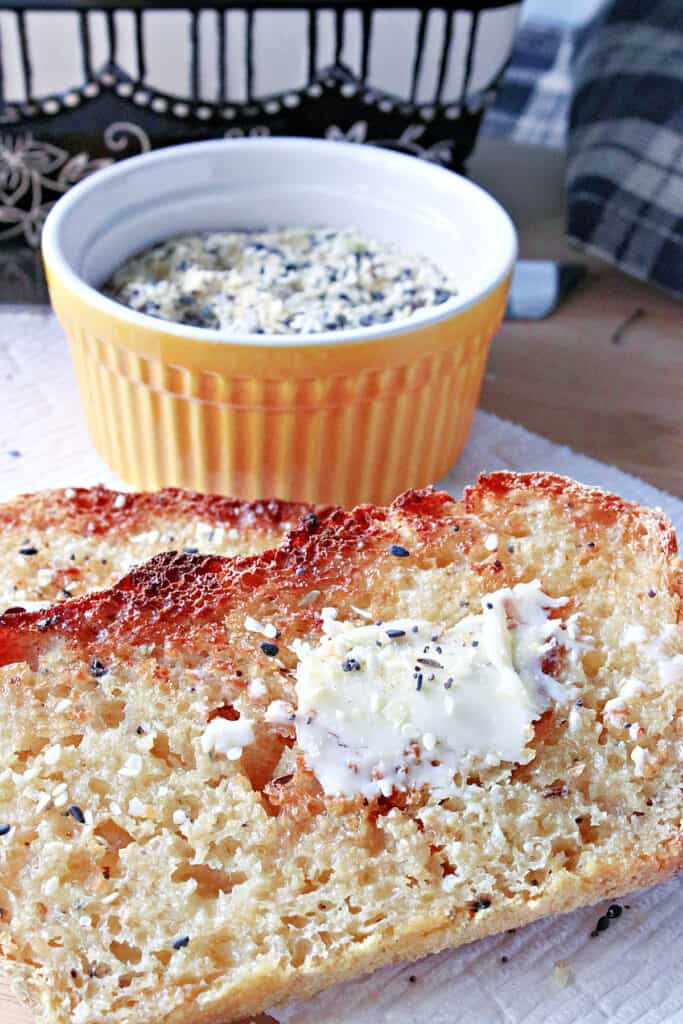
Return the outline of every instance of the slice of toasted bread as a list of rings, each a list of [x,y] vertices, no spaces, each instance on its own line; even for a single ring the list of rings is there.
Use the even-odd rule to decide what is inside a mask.
[[[0,620],[0,819],[8,828],[0,839],[0,947],[17,990],[43,1024],[226,1022],[399,959],[414,958],[666,878],[682,864],[680,756],[683,727],[682,573],[672,529],[662,515],[556,476],[501,474],[486,476],[458,502],[439,492],[409,492],[387,509],[363,508],[310,519],[278,550],[245,559],[160,555],[107,591],[57,605],[47,613],[8,612]],[[464,756],[445,786],[392,787],[370,796],[325,795],[298,742],[314,715],[292,721],[283,701],[295,704],[306,652],[321,650],[323,623],[419,620],[435,630],[434,648],[478,604],[483,621],[496,593],[537,579],[543,588],[548,628],[567,641],[543,645],[542,680],[563,691],[533,723],[529,749],[517,762]],[[504,723],[511,707],[504,698],[491,706],[491,722]],[[238,747],[221,746],[205,740],[224,727]],[[512,619],[501,626],[513,637],[524,621]],[[355,679],[353,659],[346,659],[342,680]],[[366,706],[375,707],[370,679]]]
[[[124,493],[98,487],[40,491],[26,494],[0,505],[0,610],[27,602],[53,603],[109,586],[133,567],[164,551],[174,550],[230,556],[254,554],[280,544],[286,533],[311,507],[277,500],[251,502],[169,488],[152,493]]]

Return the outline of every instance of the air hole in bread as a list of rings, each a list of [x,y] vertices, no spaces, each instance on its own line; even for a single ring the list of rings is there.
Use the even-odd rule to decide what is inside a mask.
[[[83,733],[77,733],[61,738],[60,742],[63,747],[71,747],[78,748],[83,740]]]
[[[109,948],[111,953],[121,962],[127,964],[136,964],[140,962],[142,958],[142,952],[139,947],[133,946],[124,941],[113,940],[110,944]]]
[[[110,700],[102,702],[98,709],[100,718],[103,725],[108,728],[115,728],[123,721],[125,714],[125,703],[121,700]]]
[[[600,670],[604,666],[606,656],[602,650],[592,650],[584,653],[582,659],[582,666],[586,676],[590,679],[595,678]]]
[[[264,788],[270,783],[280,779],[285,779],[285,784],[291,780],[292,775],[288,765],[282,765],[282,758],[286,748],[285,740],[277,733],[270,730],[259,729],[256,733],[254,741],[242,750],[241,766],[248,778],[253,789],[258,792],[263,792]]]
[[[110,784],[95,776],[94,776],[88,780],[88,787],[92,792],[102,796],[107,795],[110,791]]]
[[[247,880],[247,876],[242,872],[230,872],[212,868],[205,864],[198,865],[182,865],[176,869],[171,877],[172,881],[178,883],[193,880],[196,884],[195,892],[200,898],[209,899],[216,899],[220,893],[230,893],[235,886],[242,884]]]
[[[160,732],[155,736],[153,744],[150,750],[151,754],[163,761],[170,767],[176,769],[180,767],[194,769],[195,765],[195,760],[193,755],[189,749],[186,756],[182,756],[171,749],[168,737],[165,733]]]
[[[235,721],[240,719],[240,713],[232,704],[224,704],[221,706],[214,709],[209,713],[208,718],[209,722],[219,717],[229,721]]]
[[[296,941],[291,951],[291,962],[293,967],[298,968],[304,963],[307,957],[311,952],[312,947],[310,941],[304,938],[303,938]]]
[[[106,819],[97,826],[94,830],[94,834],[104,839],[111,849],[117,851],[126,847],[133,841],[133,837],[123,828],[111,819]]]
[[[48,740],[41,737],[36,736],[31,743],[30,747],[15,752],[14,756],[18,766],[26,765],[28,761],[40,753],[43,749],[48,744]]]

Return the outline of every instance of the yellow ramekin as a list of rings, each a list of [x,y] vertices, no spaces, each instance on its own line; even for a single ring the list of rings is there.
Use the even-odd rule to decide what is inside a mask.
[[[403,490],[436,480],[454,463],[464,446],[478,397],[489,343],[502,318],[516,246],[514,228],[499,204],[467,180],[435,166],[377,148],[299,139],[223,140],[175,147],[128,160],[79,184],[55,206],[44,230],[43,250],[52,304],[69,340],[87,424],[97,450],[116,473],[139,489],[173,485],[252,498],[269,496],[350,505],[367,501],[384,503]],[[131,253],[181,231],[289,225],[355,226],[431,257],[452,271],[462,285],[456,298],[406,322],[307,336],[225,336],[219,332],[177,325],[134,312],[104,297],[96,288]]]

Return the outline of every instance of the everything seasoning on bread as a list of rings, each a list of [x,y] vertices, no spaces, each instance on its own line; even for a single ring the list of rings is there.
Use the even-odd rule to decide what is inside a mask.
[[[681,865],[680,724],[683,719],[682,573],[672,529],[662,515],[557,476],[498,473],[483,478],[458,501],[430,490],[405,494],[390,507],[308,514],[277,548],[247,557],[164,553],[135,569],[114,587],[35,612],[10,611],[0,618],[0,894],[0,946],[7,970],[41,1024],[237,1020],[387,963],[415,957],[604,899],[611,901],[594,928],[599,935],[619,914],[618,894],[668,877]]]

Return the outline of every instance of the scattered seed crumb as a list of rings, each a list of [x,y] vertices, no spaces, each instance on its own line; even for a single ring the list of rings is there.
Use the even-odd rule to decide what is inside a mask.
[[[555,963],[552,975],[553,981],[559,989],[564,989],[569,983],[571,979],[571,973],[568,962],[564,960],[560,960]]]

